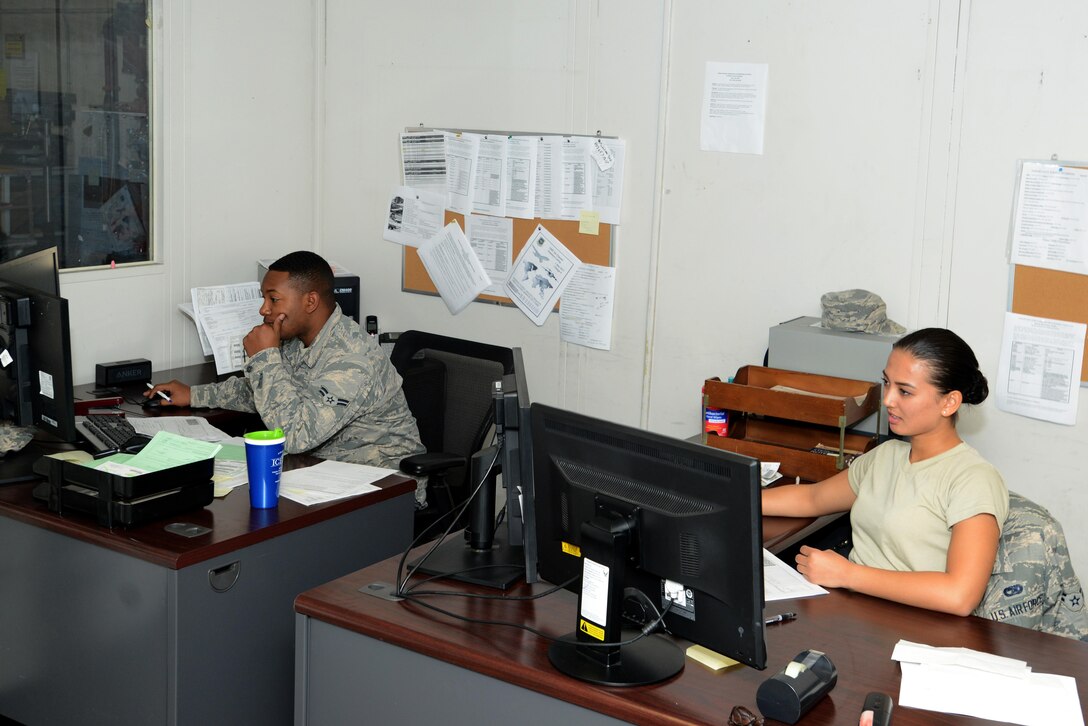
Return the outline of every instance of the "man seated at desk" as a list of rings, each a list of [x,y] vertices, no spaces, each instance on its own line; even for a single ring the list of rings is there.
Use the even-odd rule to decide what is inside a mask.
[[[343,314],[333,295],[334,277],[328,262],[311,251],[295,251],[273,262],[262,283],[263,302],[260,310],[264,323],[253,328],[242,341],[247,357],[242,376],[212,384],[189,386],[176,380],[154,386],[143,395],[150,397],[161,391],[171,398],[161,405],[222,408],[259,414],[267,427],[284,429],[287,453],[308,453],[322,458],[392,468],[405,456],[423,452],[416,424],[402,391],[401,379],[380,347],[356,322]]]

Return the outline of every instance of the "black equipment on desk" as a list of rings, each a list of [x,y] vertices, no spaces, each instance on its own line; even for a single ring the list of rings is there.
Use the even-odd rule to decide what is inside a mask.
[[[757,704],[764,717],[790,724],[796,723],[823,697],[834,688],[837,682],[837,669],[823,652],[811,649],[800,653],[781,671],[762,683],[757,692]]]
[[[47,502],[50,509],[60,514],[78,512],[94,514],[99,524],[110,527],[117,525],[129,526],[203,507],[212,502],[214,489],[213,481],[214,459],[210,457],[203,460],[137,476],[124,476],[107,472],[79,463],[52,458],[48,460],[48,481],[34,488],[34,496]]]
[[[665,680],[684,668],[684,652],[658,635],[628,635],[620,629],[627,589],[639,590],[661,615],[642,627],[644,633],[658,618],[669,632],[761,670],[766,665],[760,467],[756,459],[533,403],[531,421],[537,548],[540,578],[580,591],[575,634],[552,645],[548,657],[557,669],[576,678],[606,685],[641,685]]]
[[[122,414],[105,413],[103,414],[87,414],[76,419],[77,428],[84,436],[93,455],[97,458],[119,452],[130,453],[137,453],[151,440],[149,436],[137,433],[131,423]]]

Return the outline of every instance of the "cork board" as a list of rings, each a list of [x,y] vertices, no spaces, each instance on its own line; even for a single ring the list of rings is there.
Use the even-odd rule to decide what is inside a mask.
[[[1014,265],[1011,312],[1025,315],[1088,324],[1088,275],[1022,265]],[[1086,347],[1080,379],[1082,384],[1088,381],[1088,341]]]
[[[606,266],[613,266],[612,224],[600,223],[598,235],[583,234],[579,232],[579,222],[569,220],[517,219],[513,219],[513,237],[512,258],[516,258],[540,223],[584,263]],[[402,291],[437,295],[437,289],[427,272],[415,248],[407,245],[403,247],[403,266]],[[475,300],[503,304],[514,304],[507,296],[481,295]],[[464,231],[465,226],[464,215],[446,210],[444,224],[456,221]]]

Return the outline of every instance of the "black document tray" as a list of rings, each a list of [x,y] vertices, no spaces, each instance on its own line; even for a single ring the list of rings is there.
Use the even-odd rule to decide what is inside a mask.
[[[79,463],[50,459],[49,464],[48,486],[44,492],[50,509],[62,514],[68,510],[94,514],[101,525],[112,526],[116,524],[131,525],[205,506],[213,500],[213,485],[214,458],[137,476],[127,477],[100,471]]]

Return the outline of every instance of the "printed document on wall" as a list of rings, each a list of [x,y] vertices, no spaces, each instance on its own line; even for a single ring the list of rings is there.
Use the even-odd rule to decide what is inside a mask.
[[[615,268],[589,264],[581,264],[563,293],[560,308],[560,336],[563,341],[602,350],[611,350],[612,319],[614,306]]]
[[[625,158],[625,142],[621,139],[605,139],[601,138],[594,141],[594,146],[603,148],[607,153],[609,162],[607,167],[593,154],[594,162],[591,166],[593,182],[593,193],[592,208],[600,213],[600,221],[614,225],[619,224],[622,201]]]
[[[522,136],[512,136],[507,143],[507,177],[506,216],[529,219],[535,218],[535,203],[538,147],[538,137]]]
[[[457,314],[476,298],[490,283],[486,272],[473,251],[459,225],[452,221],[436,236],[419,247],[419,256],[426,270],[452,315]]]
[[[561,209],[558,217],[568,220],[577,220],[583,210],[592,209],[593,205],[590,167],[595,165],[590,156],[591,140],[584,137],[564,137],[561,147],[562,183]]]
[[[560,219],[563,189],[563,166],[561,162],[563,138],[555,136],[538,137],[535,203],[535,216],[544,219]]]
[[[1088,275],[1088,169],[1075,168],[1053,163],[1024,162],[1021,169],[1012,234],[1010,257],[1012,263],[1053,269]]]
[[[501,217],[506,216],[506,200],[508,183],[507,172],[507,137],[498,135],[479,135],[466,133],[462,136],[475,136],[478,140],[478,154],[475,174],[473,204],[473,212]]]
[[[539,327],[543,324],[580,265],[580,260],[542,225],[538,225],[518,256],[504,287],[508,297]]]
[[[401,134],[401,145],[403,185],[418,190],[436,192],[444,197],[443,206],[447,203],[444,198],[447,193],[446,164],[446,140],[445,133],[441,131],[430,131],[426,132],[411,132]]]
[[[466,215],[465,235],[476,256],[479,260],[490,280],[490,284],[482,292],[489,295],[504,296],[503,284],[509,274],[513,258],[513,220],[509,218],[478,215]]]
[[[400,244],[416,247],[438,234],[443,226],[446,195],[438,193],[414,189],[410,187],[398,186],[391,193],[383,235],[383,239]]]
[[[462,135],[446,132],[446,147],[447,189],[449,193],[448,208],[463,215],[472,211],[474,196],[476,169],[479,152],[479,137],[472,135]]]
[[[1006,314],[996,390],[996,403],[1001,410],[1033,418],[1069,425],[1076,423],[1080,377],[1087,325],[1083,324],[1029,316],[1010,312]]]
[[[767,64],[706,62],[704,93],[701,120],[700,147],[703,151],[714,151],[757,154],[763,154],[768,68]]]

